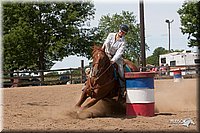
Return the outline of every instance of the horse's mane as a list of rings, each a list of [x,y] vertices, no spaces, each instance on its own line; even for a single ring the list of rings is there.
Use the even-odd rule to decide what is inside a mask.
[[[103,47],[95,45],[92,47],[93,51],[92,54],[94,54],[97,50],[100,51],[104,52],[105,54],[105,51],[101,48]]]
[[[91,48],[93,49],[92,53],[93,59],[96,55],[96,53],[100,52],[98,51],[102,52],[106,60],[107,61],[105,62],[110,61],[109,58],[104,50],[104,49],[101,48],[103,47],[95,45]]]

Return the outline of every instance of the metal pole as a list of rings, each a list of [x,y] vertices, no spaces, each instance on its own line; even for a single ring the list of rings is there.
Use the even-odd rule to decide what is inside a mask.
[[[145,39],[144,24],[144,7],[143,0],[140,0],[140,4],[139,2],[140,8],[140,31],[141,45],[141,53],[142,67],[142,71],[146,71],[146,67],[145,69],[146,65],[146,61],[145,48]]]
[[[168,27],[169,35],[169,53],[171,49],[170,48],[170,23],[168,23]]]
[[[170,45],[170,35],[171,37],[170,32],[170,23],[171,23],[175,20],[169,21],[168,19],[164,22],[168,23],[168,27],[169,37],[169,41],[168,39],[169,43],[169,54],[171,50]]]

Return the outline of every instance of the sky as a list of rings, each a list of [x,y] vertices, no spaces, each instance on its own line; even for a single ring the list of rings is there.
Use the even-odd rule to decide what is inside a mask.
[[[191,50],[195,51],[197,49],[193,48],[190,48],[186,45],[188,44],[187,35],[183,35],[180,29],[181,26],[180,17],[177,11],[182,5],[184,1],[183,0],[179,0],[173,1],[174,0],[163,1],[149,0],[145,0],[144,3],[144,12],[145,34],[145,41],[149,47],[151,51],[146,51],[146,57],[151,56],[155,48],[159,47],[163,47],[167,50],[169,46],[168,37],[169,39],[168,30],[168,24],[164,21],[167,19],[171,21],[172,20],[174,21],[169,25],[171,26],[170,31],[171,34],[170,39],[171,37],[170,45],[171,49],[187,50]],[[94,8],[96,9],[95,14],[95,18],[90,22],[91,27],[98,27],[99,19],[100,21],[101,16],[106,15],[121,14],[123,10],[124,11],[134,12],[132,13],[136,16],[136,20],[138,24],[140,20],[139,7],[139,0],[93,0],[94,2]],[[51,68],[54,69],[71,68],[75,67],[76,68],[80,66],[81,64],[81,60],[84,60],[84,64],[88,66],[89,62],[88,59],[84,57],[70,56],[66,58],[61,62],[56,62],[56,64]]]

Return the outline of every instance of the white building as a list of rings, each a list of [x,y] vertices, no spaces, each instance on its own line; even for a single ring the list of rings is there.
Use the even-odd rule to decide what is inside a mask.
[[[182,51],[184,52],[177,52],[166,54],[160,55],[159,58],[159,65],[163,65],[161,64],[165,65],[168,64],[170,66],[190,66],[199,65],[200,63],[200,54],[196,52],[186,51]]]
[[[197,72],[196,67],[198,65],[200,65],[200,54],[196,52],[191,52],[193,51],[187,50],[189,51],[177,52],[166,54],[160,55],[159,58],[159,64],[160,66],[163,65],[165,66],[167,63],[169,67],[170,65],[170,70],[173,71],[175,69],[179,69],[183,70],[183,75],[186,74],[192,74]],[[192,71],[185,70],[189,68],[193,68],[194,70]]]

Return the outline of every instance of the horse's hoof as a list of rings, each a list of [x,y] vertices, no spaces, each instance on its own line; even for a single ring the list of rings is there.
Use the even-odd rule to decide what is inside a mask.
[[[80,106],[76,106],[75,108],[77,113],[80,113],[83,109],[84,108]]]
[[[78,109],[82,106],[77,106],[77,105],[73,108]]]
[[[78,114],[82,111],[79,110],[75,112],[77,113]]]

